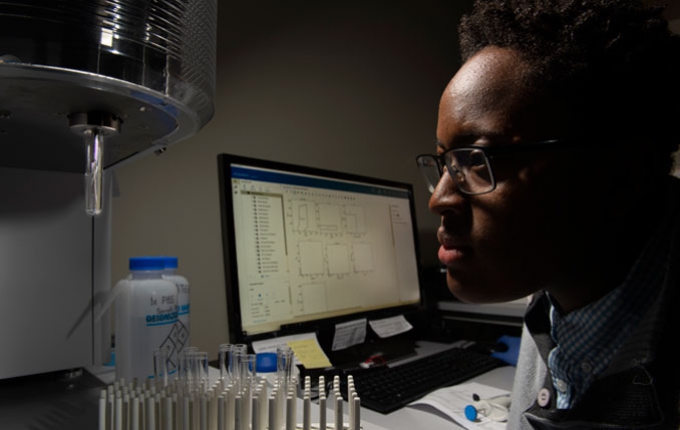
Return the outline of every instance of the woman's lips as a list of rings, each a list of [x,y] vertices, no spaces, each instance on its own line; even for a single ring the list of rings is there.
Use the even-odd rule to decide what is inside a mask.
[[[438,251],[438,258],[443,264],[448,266],[457,262],[465,258],[467,247],[449,247],[442,245]]]
[[[448,234],[443,230],[438,231],[438,240],[441,246],[438,251],[438,258],[443,264],[448,266],[465,258],[470,251],[470,247],[459,244]]]

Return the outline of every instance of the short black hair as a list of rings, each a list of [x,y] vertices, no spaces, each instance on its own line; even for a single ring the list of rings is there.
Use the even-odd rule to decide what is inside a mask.
[[[608,138],[614,146],[618,139],[644,139],[655,144],[662,162],[659,168],[668,173],[673,165],[672,154],[677,151],[680,140],[676,123],[680,117],[680,37],[670,32],[661,7],[648,7],[636,0],[475,0],[472,11],[463,17],[458,29],[463,62],[487,46],[509,47],[517,51],[532,69],[531,85],[570,104],[576,112],[584,133],[595,133],[597,138]]]

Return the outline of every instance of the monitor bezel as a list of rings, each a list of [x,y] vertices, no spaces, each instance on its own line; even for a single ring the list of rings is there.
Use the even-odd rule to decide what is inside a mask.
[[[221,153],[218,157],[218,170],[224,275],[227,305],[227,314],[229,338],[230,343],[249,344],[254,341],[294,334],[325,331],[339,323],[364,318],[370,320],[422,311],[425,307],[425,293],[423,285],[423,273],[421,265],[414,197],[412,184],[403,182],[333,170],[233,154]],[[295,174],[312,175],[332,179],[352,181],[402,189],[408,193],[409,206],[411,212],[419,295],[419,302],[368,311],[360,311],[344,315],[313,320],[282,326],[279,330],[249,335],[242,330],[242,319],[240,307],[240,294],[235,246],[235,228],[230,167],[233,163],[258,168],[278,170]]]

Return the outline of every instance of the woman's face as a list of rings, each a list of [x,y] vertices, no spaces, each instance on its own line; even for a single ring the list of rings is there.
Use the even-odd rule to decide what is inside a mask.
[[[440,244],[438,257],[447,268],[447,284],[452,293],[463,301],[484,303],[514,300],[551,286],[557,289],[587,279],[588,270],[592,269],[593,255],[599,252],[602,233],[601,229],[608,212],[605,199],[592,190],[609,185],[596,182],[601,180],[597,164],[588,159],[591,148],[561,149],[511,155],[491,159],[491,163],[497,182],[496,190],[486,194],[468,195],[461,193],[446,171],[430,198],[429,208],[442,218],[437,234]],[[528,66],[511,48],[487,47],[466,62],[449,83],[441,98],[437,128],[438,152],[464,145],[496,146],[555,139],[565,126],[564,121],[551,110],[550,102],[540,102],[525,78]],[[606,180],[606,174],[602,172],[602,180]]]

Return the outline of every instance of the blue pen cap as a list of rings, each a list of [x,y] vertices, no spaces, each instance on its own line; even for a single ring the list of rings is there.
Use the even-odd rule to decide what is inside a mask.
[[[164,259],[161,257],[131,257],[129,260],[129,269],[133,271],[140,271],[163,270],[165,266]]]
[[[257,373],[271,373],[277,371],[277,353],[260,353],[256,355],[256,367]]]
[[[476,408],[472,405],[467,405],[464,410],[465,415],[467,419],[471,421],[475,421],[476,420],[478,416],[478,412]]]

